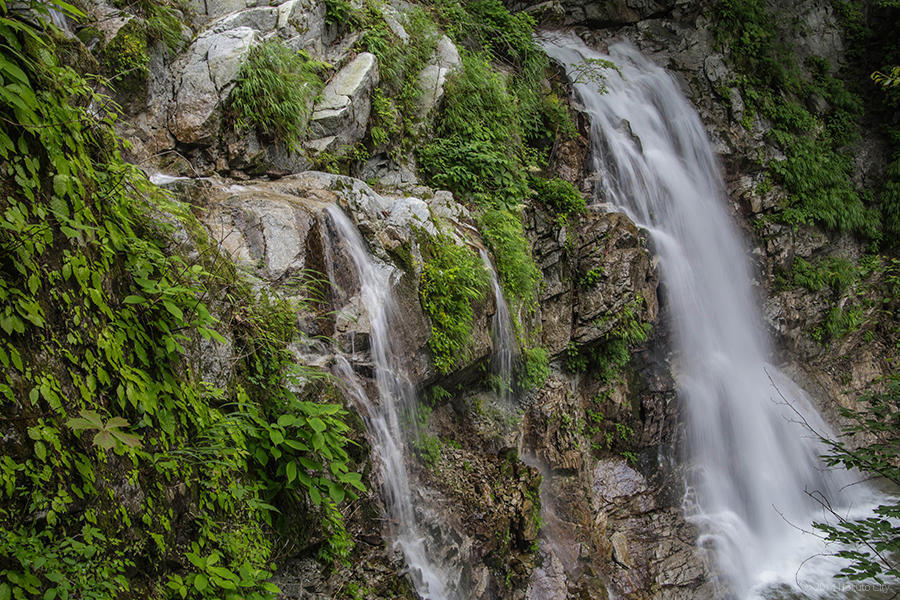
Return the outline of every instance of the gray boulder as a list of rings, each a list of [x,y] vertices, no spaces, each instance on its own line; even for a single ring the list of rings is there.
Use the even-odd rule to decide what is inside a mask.
[[[462,65],[458,49],[446,35],[441,37],[433,62],[424,67],[417,77],[421,91],[418,108],[418,115],[420,120],[424,120],[428,115],[440,102],[444,94],[444,84],[449,74],[460,69]]]
[[[249,27],[241,27],[217,33],[211,32],[201,35],[191,46],[183,63],[175,97],[175,108],[170,128],[178,142],[192,144],[210,144],[214,142],[219,131],[220,105],[239,70],[242,58],[257,39],[257,32]]]
[[[317,139],[310,142],[309,147],[315,151],[332,150],[344,145],[351,145],[363,138],[371,109],[371,92],[379,80],[378,60],[373,54],[364,51],[339,71],[326,87],[311,116],[310,127],[312,133]]]

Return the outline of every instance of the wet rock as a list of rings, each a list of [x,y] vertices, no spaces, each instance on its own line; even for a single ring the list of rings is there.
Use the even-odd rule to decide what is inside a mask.
[[[581,344],[598,340],[616,325],[619,317],[630,311],[644,322],[655,321],[657,309],[656,290],[658,278],[648,251],[646,238],[627,217],[618,213],[598,213],[591,210],[579,225],[576,244],[578,267],[576,273],[576,292],[573,339]]]

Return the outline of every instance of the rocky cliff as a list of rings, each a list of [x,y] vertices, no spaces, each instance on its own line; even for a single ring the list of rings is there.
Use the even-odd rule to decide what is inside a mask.
[[[124,156],[187,207],[203,231],[183,230],[181,253],[211,252],[227,261],[253,293],[295,301],[298,333],[288,346],[296,363],[331,369],[337,355],[347,355],[369,394],[376,396],[370,325],[350,255],[327,209],[338,206],[360,230],[375,261],[390,273],[390,286],[405,319],[392,335],[422,404],[406,458],[416,510],[435,560],[460,578],[454,585],[462,597],[543,600],[570,598],[714,598],[717,579],[681,509],[685,489],[678,461],[682,433],[670,357],[666,305],[661,305],[656,261],[646,233],[600,201],[566,214],[534,184],[517,202],[522,239],[539,274],[532,298],[516,298],[506,284],[518,348],[516,377],[499,383],[487,376],[497,349],[490,324],[503,298],[484,292],[471,303],[470,331],[447,369],[438,364],[432,340],[437,320],[424,301],[428,263],[446,243],[469,253],[488,251],[505,285],[508,274],[496,233],[486,232],[485,209],[463,191],[456,195],[438,188],[468,189],[449,176],[435,177],[432,157],[418,150],[440,135],[445,103],[472,52],[466,32],[452,31],[441,4],[321,2],[314,0],[165,3],[163,26],[149,3],[83,2],[84,19],[66,22],[57,46],[77,69],[104,72],[109,91],[125,111],[115,130],[129,145]],[[512,2],[507,5],[546,28],[571,27],[595,48],[625,38],[675,75],[700,113],[719,154],[735,219],[743,226],[755,262],[760,301],[777,343],[777,361],[788,364],[828,411],[848,404],[896,368],[890,308],[868,304],[868,295],[882,293],[893,266],[861,270],[851,286],[813,290],[797,285],[798,259],[814,265],[839,258],[860,265],[870,240],[814,222],[788,223],[776,217],[789,192],[763,166],[786,155],[769,134],[774,124],[757,109],[751,112],[740,70],[717,34],[712,1],[627,1],[615,2]],[[391,544],[378,461],[361,419],[351,417],[355,464],[368,490],[339,507],[355,545],[343,562],[322,558],[322,529],[313,525],[265,533],[282,541],[273,581],[284,598],[415,598],[401,552]],[[290,49],[310,75],[293,109],[299,128],[295,137],[261,123],[242,126],[234,89],[246,83],[254,50],[274,44]],[[772,4],[795,28],[784,32],[811,79],[810,55],[827,60],[835,74],[847,61],[845,32],[829,1]],[[571,133],[549,142],[540,175],[589,191],[585,125],[559,71],[551,65],[537,74],[540,88],[561,105]],[[187,357],[211,384],[227,389],[239,351],[234,320],[220,331],[226,341],[187,348]],[[876,181],[886,161],[886,145],[867,129],[853,149],[858,184]],[[826,335],[821,333],[834,303],[859,312],[854,328]],[[515,83],[519,66],[497,62],[490,76]],[[339,399],[351,414],[366,411],[345,389]],[[830,111],[827,99],[807,97],[811,111]],[[300,521],[317,512],[312,505],[291,513]],[[172,510],[186,514],[194,509],[187,498]],[[178,574],[185,564],[164,567]]]

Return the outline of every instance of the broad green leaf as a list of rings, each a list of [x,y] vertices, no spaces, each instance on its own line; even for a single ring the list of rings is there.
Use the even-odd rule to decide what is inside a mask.
[[[111,432],[103,430],[96,434],[93,440],[93,444],[107,451],[115,447],[115,440]]]
[[[43,442],[37,441],[34,445],[35,455],[42,461],[46,459],[46,448]]]

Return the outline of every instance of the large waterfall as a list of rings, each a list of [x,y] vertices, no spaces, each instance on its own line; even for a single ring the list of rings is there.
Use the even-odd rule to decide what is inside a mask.
[[[406,464],[406,440],[404,420],[415,422],[416,398],[415,390],[405,373],[403,358],[396,352],[392,343],[392,331],[402,317],[398,312],[390,283],[390,268],[373,260],[362,238],[354,225],[339,208],[332,206],[327,210],[337,230],[339,240],[350,255],[360,283],[360,303],[365,308],[370,324],[370,351],[375,370],[377,398],[369,398],[345,357],[337,356],[336,374],[346,385],[366,423],[372,450],[379,464],[383,481],[383,498],[390,522],[390,537],[402,552],[418,595],[425,600],[450,600],[457,596],[449,584],[459,584],[459,575],[446,572],[428,553],[425,536],[417,522]]]
[[[871,491],[864,485],[846,486],[855,480],[847,471],[825,469],[818,457],[822,448],[804,421],[820,432],[829,431],[803,391],[766,361],[770,352],[751,286],[750,270],[740,235],[729,215],[720,170],[698,115],[682,95],[674,79],[627,43],[612,44],[606,56],[591,50],[574,34],[547,34],[541,42],[547,53],[566,66],[574,80],[577,98],[590,118],[597,198],[619,208],[651,233],[658,255],[676,348],[676,375],[680,398],[686,410],[688,483],[687,513],[702,529],[701,543],[710,549],[731,593],[740,598],[793,598],[798,590],[806,597],[847,598],[832,582],[842,560],[816,554],[834,552],[809,533],[812,521],[826,518],[811,493],[826,498],[840,512],[865,510]],[[605,94],[595,78],[582,76],[597,63],[587,59],[610,59],[621,72],[606,71]]]

